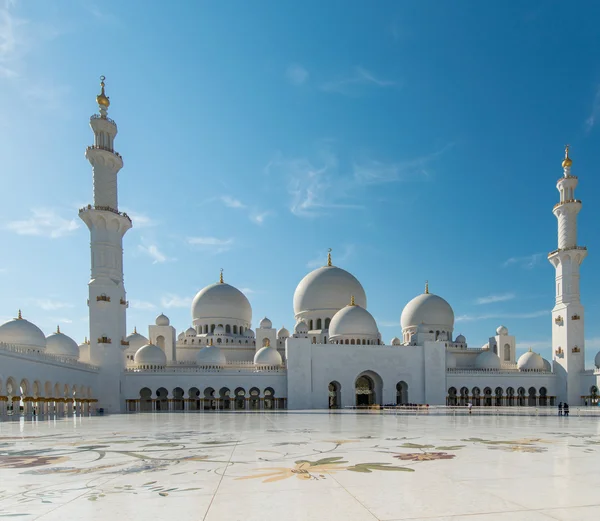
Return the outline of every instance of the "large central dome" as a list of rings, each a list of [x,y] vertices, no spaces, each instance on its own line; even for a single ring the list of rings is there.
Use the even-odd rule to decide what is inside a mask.
[[[453,330],[454,324],[454,314],[452,309],[446,300],[436,295],[426,292],[412,299],[404,308],[401,315],[401,327],[404,329],[417,326],[421,324],[436,326],[445,326],[449,331]]]
[[[293,304],[296,317],[305,312],[322,311],[334,313],[345,307],[353,295],[357,305],[366,308],[367,302],[364,290],[359,281],[350,273],[336,266],[328,265],[313,271],[304,277],[295,290]]]
[[[199,291],[195,297],[192,304],[192,318],[194,323],[214,319],[231,319],[244,322],[249,328],[252,318],[252,311],[250,303],[244,294],[236,288],[224,282],[219,282],[208,286]]]

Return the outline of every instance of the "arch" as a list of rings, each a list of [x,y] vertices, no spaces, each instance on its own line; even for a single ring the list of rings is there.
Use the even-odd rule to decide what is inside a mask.
[[[599,391],[597,386],[596,385],[592,385],[590,389],[590,404],[593,405],[598,405],[599,401]]]
[[[32,388],[29,382],[26,378],[22,378],[19,385],[21,396],[23,397],[27,397],[31,396],[31,392]]]
[[[215,389],[210,387],[205,388],[203,393],[204,401],[204,410],[216,410],[216,406]]]
[[[309,324],[309,329],[312,330],[313,330],[313,321],[314,320],[310,319]]]
[[[231,334],[231,325],[227,324],[225,327],[225,330],[226,334]]]
[[[502,387],[496,387],[495,392],[495,405],[498,406],[502,406],[503,404],[503,391]]]
[[[542,406],[547,406],[548,404],[547,389],[544,387],[540,387],[539,392],[539,405]]]
[[[188,391],[188,410],[200,410],[200,390],[196,387],[191,387]]]
[[[215,324],[211,324],[210,327],[210,332],[213,333],[214,333],[215,328],[216,326]]]
[[[462,406],[466,406],[469,402],[469,390],[468,388],[463,386],[460,391],[460,405]]]
[[[525,390],[523,387],[519,387],[517,391],[517,402],[518,406],[525,406]]]
[[[236,335],[238,334],[238,327],[237,325],[233,325],[233,334]]]
[[[350,342],[351,345],[355,345],[355,339],[351,339]]]
[[[322,319],[320,318],[318,318],[316,322],[316,328],[317,330],[321,330],[322,328]]]
[[[457,404],[457,389],[454,387],[450,387],[448,390],[447,405],[452,406],[458,405]]]
[[[140,412],[152,412],[152,392],[150,388],[146,387],[140,389],[139,394]]]
[[[53,394],[53,386],[51,382],[50,381],[46,381],[44,385],[44,393],[46,398],[51,398]]]
[[[40,381],[39,380],[35,380],[33,384],[32,393],[32,397],[36,399],[42,397],[43,393],[43,387]]]
[[[168,392],[166,388],[162,387],[156,390],[156,411],[168,411]]]
[[[235,409],[238,410],[244,410],[246,407],[246,396],[245,398],[246,393],[244,389],[242,387],[238,387],[235,391]]]
[[[251,410],[257,410],[259,409],[260,401],[260,390],[256,387],[252,387],[249,392],[250,396],[249,402],[249,406]]]
[[[508,343],[504,345],[503,352],[503,360],[508,362],[509,361],[511,360],[511,347]]]
[[[219,390],[219,395],[220,401],[221,403],[220,408],[227,410],[231,410],[231,393],[229,389],[229,388],[224,387]]]
[[[528,391],[528,405],[531,406],[536,406],[537,404],[537,393],[535,387],[530,387]]]
[[[472,403],[475,407],[480,405],[480,398],[481,392],[479,387],[474,387],[472,390]]]
[[[403,405],[409,403],[408,394],[408,385],[405,381],[401,381],[396,384],[396,405]],[[456,394],[456,389],[452,388],[454,391]]]
[[[161,335],[159,335],[156,339],[156,345],[159,347],[164,351],[165,349],[165,337]],[[193,339],[192,342],[193,344]]]
[[[269,387],[265,388],[263,393],[264,397],[263,402],[264,409],[269,410],[271,410],[275,408],[275,393],[273,388],[272,387]]]
[[[184,409],[184,391],[181,387],[177,387],[173,389],[173,399],[172,403],[173,405],[172,409],[174,410],[178,410],[183,411]]]
[[[508,406],[512,406],[515,405],[515,391],[513,387],[508,387],[506,390],[506,401]]]
[[[316,344],[317,342],[317,341],[316,337],[313,336],[312,340],[312,344]]]
[[[266,347],[270,342],[268,338],[263,338],[262,343],[262,347]]]
[[[328,384],[328,393],[329,398],[328,401],[328,405],[329,409],[336,409],[341,407],[341,386],[338,381],[333,381]]]
[[[330,318],[326,318],[325,321],[325,329],[328,329],[330,325],[331,320]]]
[[[492,391],[490,387],[486,387],[485,389],[484,387],[484,406],[492,406]]]
[[[368,406],[377,404],[382,395],[382,379],[376,372],[369,370],[361,373],[355,378],[355,402],[356,406]]]

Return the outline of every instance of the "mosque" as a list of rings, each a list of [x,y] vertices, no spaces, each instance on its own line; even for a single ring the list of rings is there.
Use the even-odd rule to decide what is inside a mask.
[[[552,311],[552,362],[530,350],[516,359],[516,338],[501,324],[483,346],[469,346],[464,335],[454,336],[454,313],[448,301],[426,290],[405,305],[400,318],[402,335],[385,342],[368,308],[365,290],[352,274],[333,264],[330,253],[324,265],[303,277],[293,295],[294,328],[276,330],[269,318],[263,318],[253,330],[252,306],[245,295],[222,278],[198,292],[191,306],[191,325],[186,331],[177,332],[163,313],[143,332],[126,333],[127,300],[123,280],[123,236],[133,225],[130,217],[118,209],[117,175],[123,166],[123,158],[113,149],[118,126],[107,114],[110,103],[102,76],[101,91],[96,100],[100,111],[89,119],[95,142],[84,151],[93,171],[93,202],[78,211],[91,233],[91,277],[89,283],[89,339],[79,345],[59,329],[47,336],[21,314],[0,326],[0,414],[86,414],[101,408],[107,413],[157,411],[320,409],[367,405],[408,404],[496,406],[552,406],[561,401],[572,405],[597,404],[600,381],[600,352],[595,356],[595,369],[585,369],[584,310],[580,300],[580,266],[588,251],[577,243],[577,216],[583,204],[574,195],[579,179],[571,173],[572,163],[567,146],[557,187],[560,198],[552,210],[558,221],[558,247],[547,256],[555,271],[555,302]]]

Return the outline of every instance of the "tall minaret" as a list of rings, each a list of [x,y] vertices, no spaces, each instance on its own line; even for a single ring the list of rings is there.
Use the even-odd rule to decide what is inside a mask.
[[[579,179],[571,174],[572,161],[569,156],[569,145],[565,151],[565,158],[562,163],[563,175],[556,183],[561,198],[552,211],[558,220],[558,248],[549,254],[548,259],[556,269],[555,286],[556,294],[555,305],[552,311],[552,346],[555,372],[561,377],[561,388],[558,394],[558,399],[575,406],[580,404],[582,392],[581,385],[581,373],[584,369],[585,363],[584,334],[584,309],[580,301],[580,266],[587,254],[587,247],[577,246],[577,217],[582,205],[581,201],[576,199],[574,193]]]
[[[121,390],[125,366],[124,345],[126,334],[126,313],[127,303],[123,280],[123,257],[122,240],[124,235],[132,226],[131,219],[124,213],[118,211],[117,192],[117,174],[123,166],[123,160],[113,147],[114,139],[117,133],[116,123],[106,115],[110,102],[105,93],[104,76],[101,76],[101,93],[96,98],[100,112],[91,116],[90,125],[94,134],[94,144],[86,149],[85,156],[92,166],[93,173],[94,203],[80,210],[79,215],[89,228],[91,236],[91,278],[89,286],[90,363],[101,366],[98,388],[94,390],[99,399],[98,407],[102,407],[108,412],[121,412],[124,408],[124,401],[121,396]]]

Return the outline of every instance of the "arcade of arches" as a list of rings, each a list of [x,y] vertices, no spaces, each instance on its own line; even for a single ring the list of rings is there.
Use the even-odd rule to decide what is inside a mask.
[[[470,389],[466,387],[461,387],[458,391],[456,387],[449,387],[446,404],[452,406],[465,406],[470,403],[474,406],[526,406],[537,407],[552,406],[556,405],[556,396],[549,396],[545,387],[538,388],[532,387],[527,388],[521,387],[516,388],[512,387],[503,388],[499,387],[494,388],[486,387],[482,390],[477,386]]]
[[[369,371],[359,374],[355,381],[354,387],[351,391],[354,395],[354,405],[357,407],[366,407],[376,405],[384,405],[382,402],[382,382],[380,377],[375,373]],[[339,382],[333,381],[328,384],[329,400],[329,409],[336,409],[342,407],[342,388]],[[396,384],[396,403],[386,405],[401,405],[408,404],[408,385],[405,381],[401,381]]]
[[[185,391],[180,386],[173,389],[171,393],[164,387],[158,388],[154,393],[149,387],[144,387],[139,392],[139,398],[126,400],[128,412],[184,411],[237,410],[277,410],[286,408],[286,398],[277,397],[274,388],[268,387],[261,391],[258,387],[252,387],[248,391],[241,387],[231,389],[224,387],[217,389],[210,387],[201,390],[195,386]]]

